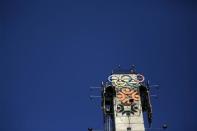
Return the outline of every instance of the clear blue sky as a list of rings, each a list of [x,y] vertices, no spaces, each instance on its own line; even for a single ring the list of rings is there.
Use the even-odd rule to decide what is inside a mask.
[[[0,5],[0,76],[0,131],[84,131],[89,127],[102,128],[102,114],[97,101],[97,105],[89,100],[89,86],[99,86],[102,80],[106,80],[112,69],[119,64],[125,68],[129,68],[131,64],[136,64],[138,72],[142,73],[154,84],[160,84],[159,96],[159,100],[153,100],[153,127],[158,127],[164,122],[169,123],[169,131],[196,131],[197,127],[196,120],[196,79],[196,40],[195,35],[196,31],[195,8],[197,4],[187,0],[183,1],[173,0],[140,1],[136,0],[102,1],[103,0],[32,0],[1,0]]]

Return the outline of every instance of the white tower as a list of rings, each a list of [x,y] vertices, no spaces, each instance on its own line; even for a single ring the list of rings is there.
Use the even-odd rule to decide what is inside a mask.
[[[102,104],[104,116],[105,130],[106,131],[145,131],[144,125],[143,112],[147,111],[149,124],[151,123],[152,115],[152,110],[150,102],[149,92],[148,89],[149,89],[147,84],[145,84],[143,75],[136,73],[133,70],[126,73],[124,72],[115,72],[111,75],[108,77],[108,81],[107,82],[103,84],[102,99]]]

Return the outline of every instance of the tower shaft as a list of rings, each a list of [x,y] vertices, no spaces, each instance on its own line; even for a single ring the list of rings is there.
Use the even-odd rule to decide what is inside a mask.
[[[112,74],[112,75],[108,77],[108,82],[106,82],[103,86],[102,99],[103,97],[102,104],[104,116],[105,130],[106,131],[145,131],[143,115],[143,111],[145,111],[149,110],[149,116],[152,116],[152,112],[150,112],[150,102],[149,97],[147,93],[148,92],[147,88],[143,85],[144,78],[145,77],[141,75],[136,73],[121,74],[120,73],[116,74]]]

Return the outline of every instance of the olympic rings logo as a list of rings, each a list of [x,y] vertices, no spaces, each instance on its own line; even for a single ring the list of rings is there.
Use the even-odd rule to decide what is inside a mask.
[[[136,84],[139,83],[143,82],[144,80],[144,76],[140,74],[135,74],[137,75],[111,75],[108,77],[108,81],[112,82],[113,83],[117,86],[122,86],[131,85],[131,86]]]

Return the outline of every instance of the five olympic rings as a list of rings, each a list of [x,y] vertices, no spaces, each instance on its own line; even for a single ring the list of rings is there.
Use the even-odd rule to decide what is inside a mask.
[[[108,77],[108,81],[112,82],[113,83],[117,86],[122,86],[131,85],[135,85],[136,83],[140,83],[144,81],[144,76],[140,74],[136,74],[135,76],[127,75],[123,75],[119,76],[115,75],[112,75]]]

